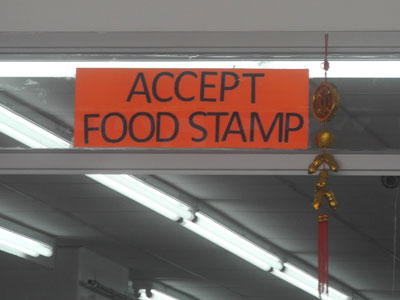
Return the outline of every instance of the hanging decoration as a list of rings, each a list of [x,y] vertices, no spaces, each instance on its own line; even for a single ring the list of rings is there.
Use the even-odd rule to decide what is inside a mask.
[[[313,207],[316,211],[321,209],[323,200],[326,199],[330,208],[336,211],[337,205],[334,194],[328,187],[328,183],[329,171],[338,172],[339,168],[332,154],[327,153],[327,148],[330,148],[334,142],[334,136],[327,128],[327,122],[334,117],[339,103],[339,95],[335,86],[327,81],[327,71],[329,70],[328,53],[328,34],[325,34],[325,58],[323,66],[325,73],[325,80],[316,87],[312,95],[312,112],[315,119],[323,124],[322,131],[315,136],[315,144],[322,149],[322,153],[316,156],[308,169],[308,174],[313,174],[322,166],[315,188],[315,193]],[[319,280],[318,289],[320,296],[323,294],[328,294],[328,288],[329,284],[328,275],[328,215],[322,212],[318,217],[318,278]]]
[[[318,236],[319,240],[318,247],[318,277],[319,281],[318,288],[319,294],[328,294],[328,214],[318,215]]]

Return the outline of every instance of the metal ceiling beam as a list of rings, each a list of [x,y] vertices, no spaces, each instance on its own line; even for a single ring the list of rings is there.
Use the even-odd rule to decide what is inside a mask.
[[[86,58],[81,54],[90,54],[86,59],[102,59],[101,55],[106,55],[103,59],[109,60],[108,54],[116,54],[117,59],[131,58],[140,59],[176,59],[176,55],[189,54],[189,59],[200,59],[222,57],[229,59],[247,54],[249,59],[266,58],[266,59],[275,57],[282,60],[282,54],[286,59],[295,58],[322,58],[324,31],[209,31],[143,31],[129,32],[125,31],[103,32],[86,31],[80,32],[50,32],[46,31],[33,32],[6,32],[0,32],[0,51],[3,59],[7,59],[7,54],[11,59],[15,59],[15,55],[23,54],[22,59],[29,59],[29,55],[43,55],[42,59],[46,60],[53,59],[52,55],[62,54],[64,58],[70,55],[79,54],[72,59],[82,60]],[[330,58],[365,59],[399,59],[400,31],[330,31]]]
[[[233,150],[210,151],[190,150],[85,150],[74,149],[66,150],[47,150],[29,149],[7,150],[2,149],[0,153],[0,174],[74,174],[105,173],[157,174],[180,174],[257,175],[307,175],[307,168],[317,153],[308,151],[296,152],[289,151],[282,153],[273,152]],[[355,152],[333,152],[340,166],[340,172],[336,175],[370,175],[378,176],[387,175],[400,176],[400,152]]]

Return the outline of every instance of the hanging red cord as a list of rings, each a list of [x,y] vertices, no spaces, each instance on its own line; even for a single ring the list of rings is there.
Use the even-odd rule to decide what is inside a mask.
[[[318,216],[318,278],[319,282],[318,287],[319,294],[328,294],[328,288],[329,284],[328,275],[328,215],[324,214]]]
[[[325,82],[327,79],[327,71],[329,70],[328,53],[328,43],[329,35],[327,34],[325,34],[325,57],[324,62],[325,78]]]

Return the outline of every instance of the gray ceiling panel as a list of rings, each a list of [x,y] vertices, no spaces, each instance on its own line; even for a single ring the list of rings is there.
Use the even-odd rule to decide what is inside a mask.
[[[76,175],[65,176],[3,175],[0,179],[0,215],[55,237],[59,246],[84,246],[130,268],[132,278],[161,281],[202,300],[311,300],[313,297],[236,257],[195,234],[84,176]],[[195,198],[206,213],[221,216],[221,223],[234,224],[236,229],[262,245],[273,245],[291,260],[311,270],[316,274],[317,256],[317,214],[311,207],[316,176],[203,176],[154,174],[166,184]],[[399,298],[400,272],[398,256],[395,276],[397,291],[392,292],[394,209],[396,191],[383,188],[379,177],[331,176],[330,185],[339,202],[338,212],[329,212],[330,276],[372,300],[393,300]],[[328,124],[336,136],[336,149],[365,150],[391,150],[400,148],[400,83],[399,79],[334,79],[342,95],[342,107],[334,121]],[[19,112],[28,117],[38,112],[57,121],[60,126],[52,129],[64,136],[71,134],[74,118],[74,80],[62,78],[0,78],[0,102],[19,101]],[[30,264],[0,252],[0,264],[2,268],[29,268]],[[311,137],[322,128],[318,122],[310,121],[310,149],[314,148]],[[10,139],[0,135],[0,147],[15,147],[22,146]],[[37,122],[45,127],[50,120],[38,118]],[[312,80],[313,86],[320,80]]]
[[[5,196],[0,203],[5,209],[1,213],[11,219],[55,236],[59,245],[85,246],[130,267],[135,278],[146,278],[173,284],[199,299],[261,299],[269,292],[268,299],[295,299],[308,300],[312,297],[245,262],[222,249],[188,231],[176,223],[170,221],[82,176],[0,176],[0,183],[9,187],[3,194],[19,200],[12,206]],[[258,242],[270,242],[293,258],[298,259],[312,268],[317,266],[317,214],[312,210],[307,194],[311,195],[315,177],[287,176],[174,176],[160,176],[164,181],[198,199],[210,213],[216,209],[235,223],[237,227],[254,234]],[[332,277],[366,294],[375,290],[386,290],[391,279],[392,269],[391,253],[393,228],[393,204],[395,191],[382,188],[379,178],[367,177],[334,177],[332,186],[338,198],[342,198],[340,209],[330,217],[330,273]],[[384,300],[391,300],[390,296],[382,296]],[[187,280],[193,280],[192,284],[187,284]]]

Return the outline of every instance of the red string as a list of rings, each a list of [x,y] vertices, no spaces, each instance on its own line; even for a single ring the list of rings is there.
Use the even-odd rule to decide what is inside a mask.
[[[324,64],[325,76],[325,80],[327,80],[327,71],[329,70],[328,53],[328,41],[329,35],[327,34],[325,34],[325,55]]]
[[[318,232],[318,282],[319,280],[318,288],[319,294],[328,294],[329,279],[328,276],[328,216],[325,214],[318,216],[319,221]]]

